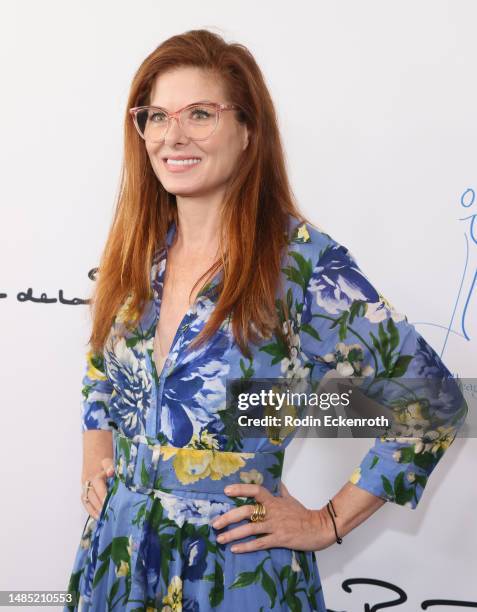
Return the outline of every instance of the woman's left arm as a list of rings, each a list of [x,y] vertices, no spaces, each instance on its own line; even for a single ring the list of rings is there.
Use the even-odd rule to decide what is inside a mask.
[[[237,484],[226,487],[225,493],[233,497],[251,497],[263,504],[266,513],[264,521],[244,524],[217,535],[219,543],[228,543],[251,536],[259,536],[247,542],[233,543],[232,552],[240,553],[276,547],[283,547],[301,551],[321,550],[333,544],[336,540],[333,522],[326,507],[316,510],[308,509],[289,493],[282,482],[281,487],[281,496],[274,496],[264,487],[252,484]],[[334,519],[338,534],[341,538],[358,526],[382,506],[387,501],[362,489],[348,481],[332,499],[333,506],[336,513]],[[249,519],[253,510],[253,505],[246,504],[233,509],[216,519],[212,524],[215,529],[222,529],[230,524]]]
[[[416,508],[432,472],[453,441],[467,414],[467,405],[456,380],[436,352],[404,315],[399,314],[363,273],[348,249],[325,234],[302,226],[293,247],[301,251],[293,251],[287,276],[297,287],[289,302],[298,348],[293,358],[305,368],[310,368],[311,381],[322,381],[325,376],[340,379],[368,381],[360,390],[375,402],[375,393],[368,393],[374,387],[380,389],[379,404],[394,411],[400,437],[378,436],[347,482],[332,500],[336,514],[334,518],[338,534],[341,538],[366,519],[387,501],[411,508]],[[219,541],[227,542],[255,534],[266,534],[249,542],[235,545],[238,553],[278,545],[303,550],[318,550],[327,547],[336,540],[333,522],[326,506],[318,510],[308,510],[284,489],[281,497],[274,497],[267,489],[253,485],[238,484],[226,489],[226,493],[235,496],[251,496],[266,507],[265,522],[239,526],[221,535]],[[232,509],[212,524],[220,529],[236,521],[251,519],[251,505]],[[315,244],[322,244],[325,236],[329,241],[318,253]]]

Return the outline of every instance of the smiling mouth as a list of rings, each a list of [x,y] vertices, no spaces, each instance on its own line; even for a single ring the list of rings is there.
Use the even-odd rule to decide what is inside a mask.
[[[201,159],[192,157],[192,158],[178,160],[169,158],[164,158],[164,162],[166,165],[173,166],[189,166],[196,165],[201,162]]]

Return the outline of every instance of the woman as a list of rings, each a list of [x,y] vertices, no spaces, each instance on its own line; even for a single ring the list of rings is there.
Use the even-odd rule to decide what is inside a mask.
[[[431,347],[368,281],[347,249],[302,217],[291,196],[274,108],[260,70],[246,48],[202,29],[168,39],[146,58],[133,79],[125,122],[125,164],[115,218],[103,253],[93,299],[94,317],[83,390],[83,501],[88,514],[68,588],[80,600],[66,609],[97,610],[326,610],[315,554],[340,540],[389,500],[415,509],[432,470],[454,438],[456,428],[440,432],[431,439],[379,438],[341,489],[320,509],[307,509],[287,491],[280,478],[285,447],[291,439],[249,438],[227,434],[226,380],[272,378],[319,381],[326,375],[386,377],[452,376]],[[413,402],[413,419],[429,417],[433,402]],[[462,396],[455,392],[443,413],[460,416]]]

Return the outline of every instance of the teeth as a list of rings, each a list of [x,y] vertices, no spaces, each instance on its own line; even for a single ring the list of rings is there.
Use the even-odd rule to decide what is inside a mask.
[[[174,165],[191,165],[199,163],[202,160],[195,158],[191,158],[190,159],[182,160],[178,160],[168,159],[165,161],[169,164]]]

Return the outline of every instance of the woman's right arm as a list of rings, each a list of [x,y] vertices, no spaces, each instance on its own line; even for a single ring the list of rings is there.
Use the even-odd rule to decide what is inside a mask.
[[[112,427],[110,423],[108,405],[113,390],[112,383],[108,380],[105,369],[103,356],[93,353],[90,349],[86,356],[86,370],[82,382],[82,392],[83,396],[81,417],[83,436],[83,457],[81,477],[83,503],[88,512],[96,518],[98,518],[107,489],[106,484],[106,477],[112,476],[112,469],[108,470],[113,464],[113,456]],[[88,496],[89,503],[85,503],[83,497],[83,486],[86,480],[90,480],[93,486],[89,489]]]

